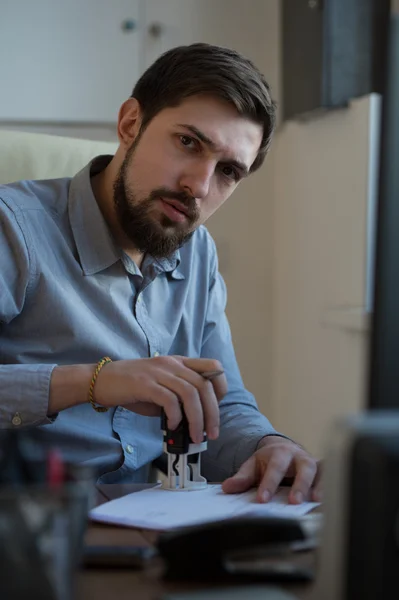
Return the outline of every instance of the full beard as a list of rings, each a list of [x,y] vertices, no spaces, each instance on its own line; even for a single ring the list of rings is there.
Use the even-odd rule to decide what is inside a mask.
[[[147,198],[139,200],[134,192],[127,185],[127,173],[136,147],[139,140],[137,139],[130,148],[125,157],[113,186],[114,196],[114,205],[119,224],[126,235],[134,245],[136,250],[144,254],[147,253],[158,259],[168,257],[192,238],[199,215],[194,198],[183,192],[177,192],[164,188],[154,189]],[[162,214],[158,217],[152,215],[154,204],[158,198],[172,198],[177,200],[185,206],[188,212],[187,218],[184,226],[171,220],[167,215]]]

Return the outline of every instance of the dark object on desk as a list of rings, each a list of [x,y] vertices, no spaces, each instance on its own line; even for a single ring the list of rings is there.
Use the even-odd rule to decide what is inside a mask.
[[[74,576],[79,564],[90,503],[91,471],[85,466],[64,463],[56,448],[47,449],[33,439],[29,430],[12,430],[0,432],[0,599],[24,600],[29,597],[47,600],[71,600],[73,596]]]
[[[29,486],[16,488],[0,487],[0,599],[24,600],[29,597],[47,600],[72,600],[74,590],[74,576],[78,565],[87,518],[87,501],[83,490],[75,486],[62,486],[58,489],[52,489],[47,486]]]
[[[5,430],[0,432],[0,486],[6,486],[10,488],[23,488],[29,485],[49,485],[55,487],[65,484],[74,483],[85,489],[88,495],[89,508],[93,506],[92,496],[97,475],[93,467],[77,462],[64,462],[61,455],[56,447],[50,448],[43,447],[35,437],[35,433],[30,430]]]
[[[255,580],[278,581],[286,580],[301,581],[314,579],[313,569],[298,566],[289,560],[290,548],[291,543],[305,540],[305,535],[299,522],[294,519],[272,518],[236,517],[217,522],[186,527],[161,534],[158,540],[157,547],[166,564],[165,579],[208,580],[220,579],[237,580],[244,579]]]
[[[108,545],[104,546],[86,546],[83,551],[82,564],[83,568],[132,569],[142,569],[150,559],[157,555],[156,549],[148,546],[115,546]]]
[[[7,498],[0,497],[0,593],[1,599],[24,600],[32,596],[35,590],[42,600],[56,600],[57,596],[49,578],[49,573],[45,570],[43,560],[39,550],[36,537],[28,526],[20,507],[13,497]]]
[[[45,482],[46,474],[46,464],[45,460],[31,460],[29,449],[29,435],[19,431],[10,430],[0,431],[0,486],[4,486],[13,487],[31,485]]]
[[[399,585],[399,520],[398,516],[399,500],[399,411],[385,410],[356,415],[342,420],[331,430],[325,463],[325,479],[324,502],[325,520],[321,542],[318,581],[320,592],[319,597],[325,600],[391,600],[393,588],[395,598]]]
[[[221,587],[223,588],[205,589],[200,591],[184,592],[177,592],[164,595],[160,600],[241,600],[248,597],[251,600],[297,600],[296,597],[274,586],[266,585],[245,585],[247,586]]]

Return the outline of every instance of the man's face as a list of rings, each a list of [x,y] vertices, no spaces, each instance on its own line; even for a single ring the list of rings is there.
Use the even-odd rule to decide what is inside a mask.
[[[147,252],[157,258],[168,256],[188,240],[196,228],[207,220],[229,197],[243,177],[247,175],[259,149],[263,133],[260,125],[240,115],[233,106],[222,100],[208,96],[192,96],[176,107],[168,108],[158,113],[138,135],[126,153],[114,185],[114,202],[120,226],[139,252]]]

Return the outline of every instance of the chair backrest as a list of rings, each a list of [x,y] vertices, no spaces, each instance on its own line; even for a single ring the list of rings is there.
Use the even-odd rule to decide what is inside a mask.
[[[71,177],[87,164],[94,156],[102,154],[114,154],[117,148],[117,143],[90,140],[37,133],[4,130],[0,130],[0,185],[26,179],[43,179],[65,177]]]

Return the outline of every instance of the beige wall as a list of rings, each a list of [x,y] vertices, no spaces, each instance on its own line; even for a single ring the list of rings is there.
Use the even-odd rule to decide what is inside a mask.
[[[307,123],[288,123],[279,132],[276,143],[274,202],[273,283],[273,351],[272,370],[273,374],[272,415],[275,425],[302,442],[317,454],[322,453],[326,430],[336,416],[359,410],[364,401],[365,365],[368,343],[367,318],[361,318],[365,307],[370,153],[370,120],[379,98],[367,97],[353,102],[350,108],[332,112]]]
[[[354,100],[349,108],[330,112],[305,122],[290,122],[280,127],[275,140],[273,201],[272,316],[272,374],[271,417],[275,426],[304,444],[317,455],[324,455],[326,434],[336,417],[363,409],[367,399],[369,332],[369,315],[370,267],[373,215],[373,205],[376,201],[376,179],[380,107],[380,97],[374,95]],[[393,9],[399,11],[399,0],[394,0]]]

